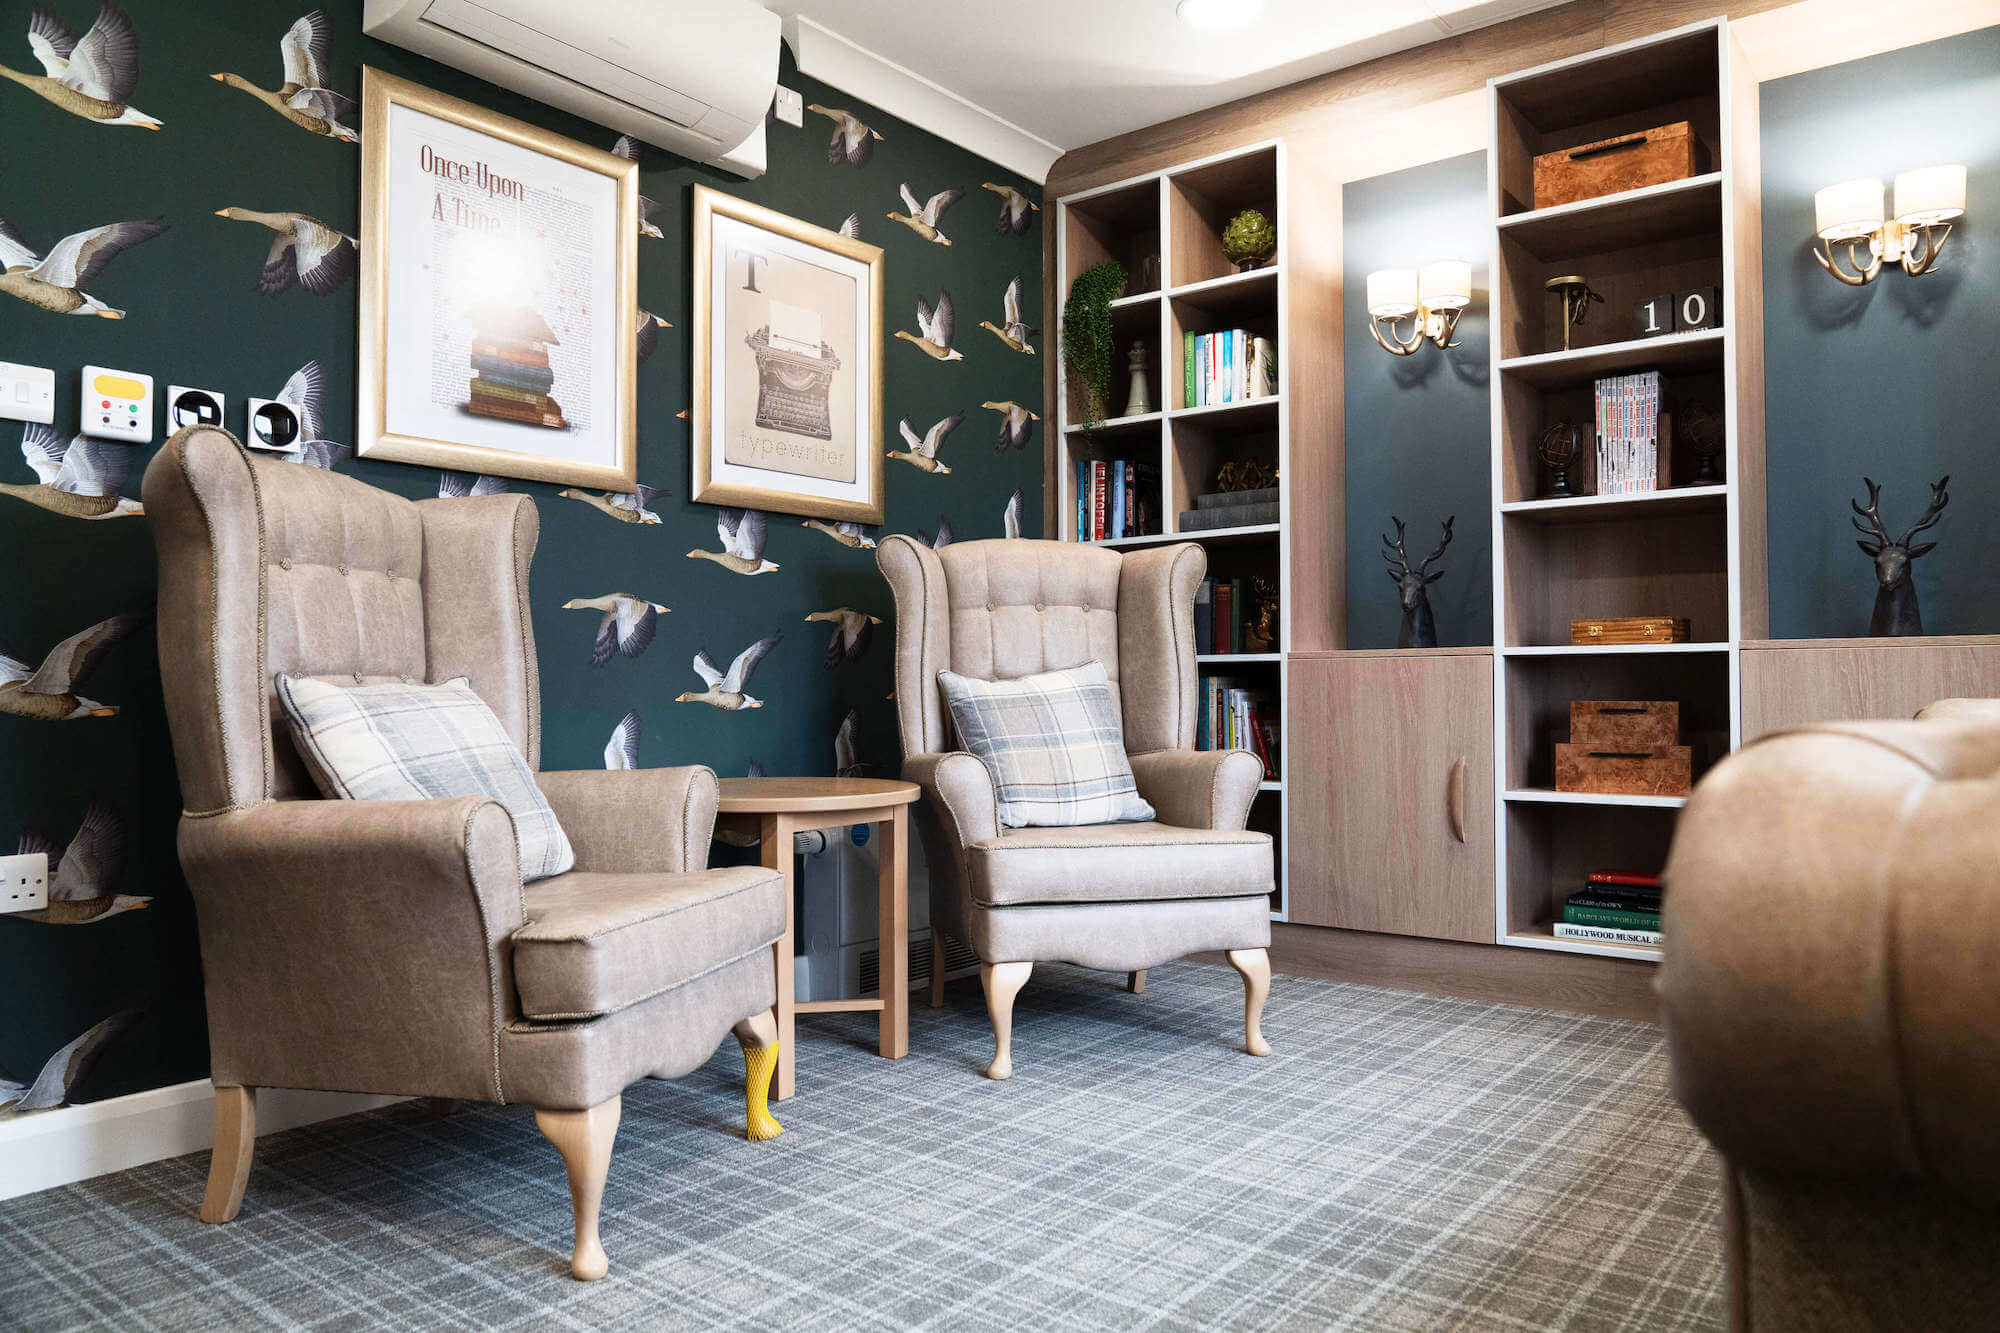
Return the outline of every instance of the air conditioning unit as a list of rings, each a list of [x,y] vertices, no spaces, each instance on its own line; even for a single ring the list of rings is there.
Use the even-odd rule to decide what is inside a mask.
[[[781,20],[749,0],[440,0],[365,0],[363,26],[365,33],[678,154],[753,178],[765,170],[764,118],[776,87]]]

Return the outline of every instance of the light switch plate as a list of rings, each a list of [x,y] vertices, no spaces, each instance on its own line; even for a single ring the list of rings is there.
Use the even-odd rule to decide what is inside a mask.
[[[38,910],[47,907],[48,876],[47,855],[40,852],[20,855],[0,856],[0,914]]]
[[[97,438],[129,443],[143,443],[153,440],[154,384],[151,375],[86,364],[82,370],[79,389],[79,424],[83,434]]]
[[[165,401],[165,428],[170,434],[191,426],[201,425],[223,427],[226,406],[226,395],[218,391],[178,385],[169,385]]]
[[[53,424],[55,387],[54,374],[51,369],[0,361],[0,417],[41,424]]]
[[[776,119],[785,124],[798,127],[803,125],[803,102],[802,95],[799,91],[779,85],[776,89],[773,111]]]

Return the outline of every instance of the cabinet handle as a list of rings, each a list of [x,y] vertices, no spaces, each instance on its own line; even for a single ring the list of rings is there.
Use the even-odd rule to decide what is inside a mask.
[[[1465,823],[1465,781],[1466,759],[1461,756],[1451,764],[1447,775],[1446,809],[1448,825],[1455,840],[1462,844],[1466,842]]]

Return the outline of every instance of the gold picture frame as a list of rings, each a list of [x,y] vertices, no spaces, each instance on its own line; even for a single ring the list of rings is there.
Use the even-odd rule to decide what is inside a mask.
[[[635,162],[364,65],[360,249],[357,452],[365,457],[630,493],[637,482],[637,304],[638,168]]]
[[[884,255],[881,248],[699,185],[694,187],[692,228],[693,402],[690,409],[692,477],[691,500],[873,525],[884,521],[883,374]],[[770,321],[745,338],[742,314],[727,307],[739,293],[753,294],[765,314],[781,308],[775,291],[760,291],[757,267],[746,266],[747,285],[729,285],[727,236],[743,237],[765,233],[775,257],[762,282],[782,284],[819,261],[832,276],[822,288],[835,296],[828,310],[812,309],[810,296],[784,306],[796,333],[800,318],[821,344],[817,354],[787,353]],[[809,457],[816,474],[776,467],[772,459]],[[852,440],[852,480],[840,479]],[[842,281],[853,281],[851,313]],[[748,375],[753,362],[757,373],[754,393]],[[718,269],[717,248],[726,248]]]

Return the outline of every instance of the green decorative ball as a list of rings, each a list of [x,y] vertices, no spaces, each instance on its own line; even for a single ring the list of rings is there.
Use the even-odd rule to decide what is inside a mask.
[[[1260,260],[1274,253],[1276,246],[1276,233],[1274,225],[1266,215],[1256,209],[1246,209],[1236,215],[1228,224],[1222,236],[1222,246],[1225,256],[1233,262],[1240,264],[1247,260]]]

